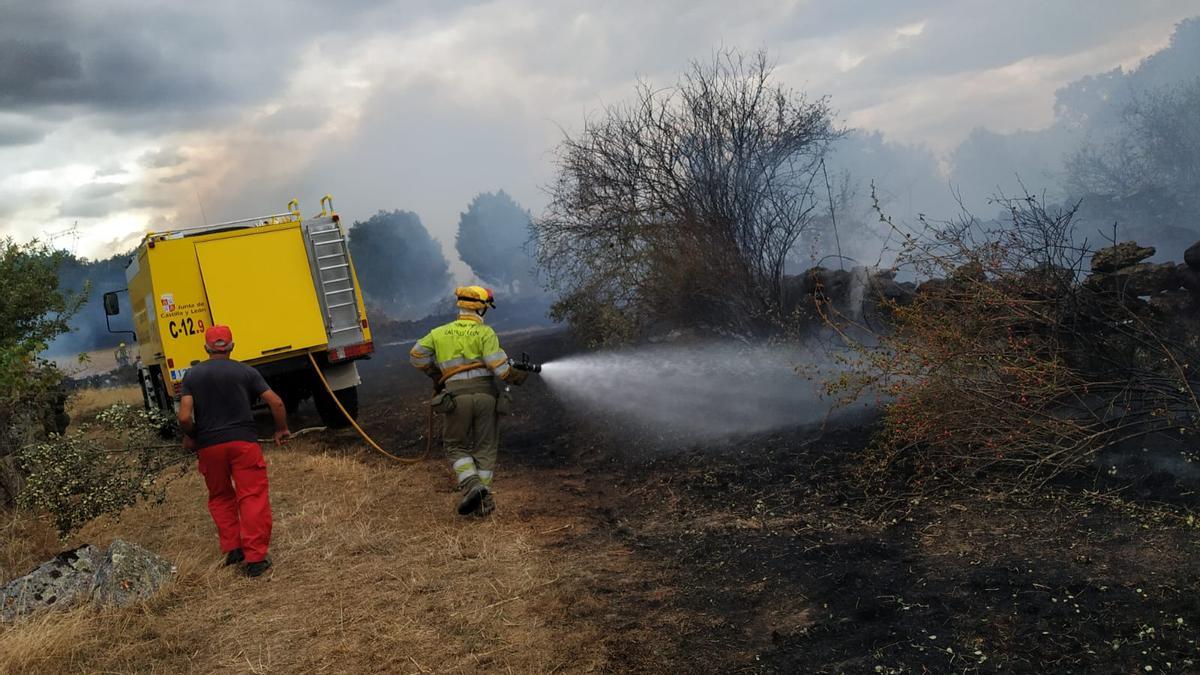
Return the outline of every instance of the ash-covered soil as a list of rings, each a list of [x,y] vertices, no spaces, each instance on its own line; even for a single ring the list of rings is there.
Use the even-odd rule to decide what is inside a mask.
[[[564,598],[543,609],[568,630],[574,621],[602,625],[609,671],[892,673],[957,672],[1198,672],[1200,657],[1200,563],[1195,493],[1151,463],[1127,462],[1119,481],[1103,471],[1062,481],[1035,498],[1014,498],[954,484],[913,499],[866,500],[854,477],[857,458],[870,439],[874,420],[863,416],[690,447],[651,437],[625,435],[620,420],[598,418],[563,405],[534,377],[518,394],[517,411],[504,422],[498,484],[501,507],[523,518],[584,513],[593,526],[549,532],[546,546],[579,555]],[[387,445],[413,454],[424,446],[426,380],[406,365],[406,347],[397,345],[363,365],[363,418]],[[534,333],[505,339],[506,349],[547,360],[576,350],[563,333]],[[504,483],[515,478],[543,487],[505,502]]]

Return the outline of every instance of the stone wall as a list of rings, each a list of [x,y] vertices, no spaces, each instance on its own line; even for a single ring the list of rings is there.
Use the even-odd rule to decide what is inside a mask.
[[[1184,251],[1184,262],[1145,263],[1157,250],[1128,241],[1098,250],[1092,257],[1089,273],[1080,281],[1082,288],[1135,303],[1142,303],[1159,312],[1191,318],[1200,306],[1200,241]],[[845,316],[854,320],[876,312],[885,300],[907,305],[920,294],[951,284],[957,279],[975,277],[982,280],[983,270],[962,267],[946,278],[929,279],[920,283],[895,281],[895,270],[881,270],[859,267],[848,270],[835,270],[817,266],[785,280],[785,294],[790,311],[804,305],[811,306],[815,297],[828,302]],[[1029,279],[1031,291],[1036,291],[1036,279]]]

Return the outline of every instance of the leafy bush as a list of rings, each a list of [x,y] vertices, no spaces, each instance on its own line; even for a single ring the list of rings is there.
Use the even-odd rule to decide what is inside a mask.
[[[178,465],[186,471],[186,461],[194,458],[194,453],[182,450],[179,443],[164,444],[158,432],[173,421],[161,411],[136,408],[127,404],[117,404],[98,414],[93,422],[79,425],[78,429],[66,434],[53,434],[44,442],[27,445],[17,451],[16,458],[27,479],[18,499],[20,506],[50,515],[60,535],[64,537],[99,516],[119,514],[122,510],[143,500],[154,499],[161,503],[171,476],[162,476],[165,469]]]
[[[10,503],[20,490],[22,478],[12,459],[14,448],[44,438],[47,433],[64,430],[67,422],[64,410],[63,374],[51,363],[38,357],[54,338],[68,330],[69,321],[82,304],[84,296],[64,291],[59,286],[58,269],[67,254],[34,243],[22,245],[7,239],[0,241],[0,505]]]

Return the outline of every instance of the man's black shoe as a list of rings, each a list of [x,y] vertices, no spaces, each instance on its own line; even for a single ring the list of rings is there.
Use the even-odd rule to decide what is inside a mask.
[[[482,499],[478,511],[478,515],[482,517],[490,516],[495,510],[495,500],[489,489]]]
[[[245,558],[243,550],[240,547],[227,552],[224,564],[226,566],[234,565],[243,562]]]
[[[257,577],[261,575],[272,566],[271,560],[268,558],[261,561],[248,563],[245,568],[245,575],[249,577]]]
[[[476,483],[469,488],[460,501],[457,508],[458,515],[468,515],[476,511],[479,507],[484,497],[487,493],[487,489],[481,484]]]

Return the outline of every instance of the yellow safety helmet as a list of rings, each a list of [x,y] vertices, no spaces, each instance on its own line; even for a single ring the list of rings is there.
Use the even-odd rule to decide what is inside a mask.
[[[126,343],[122,342],[119,345],[119,347],[126,347]]]
[[[480,286],[465,286],[456,288],[456,306],[462,309],[478,311],[488,307],[495,308],[494,293],[490,289]]]

